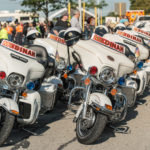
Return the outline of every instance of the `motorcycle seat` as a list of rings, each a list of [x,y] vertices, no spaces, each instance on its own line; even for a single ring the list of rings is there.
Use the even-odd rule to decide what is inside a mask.
[[[30,45],[28,48],[32,50],[36,51],[36,58],[38,62],[42,64],[45,68],[48,66],[48,54],[46,48],[42,47],[44,46],[36,45]]]

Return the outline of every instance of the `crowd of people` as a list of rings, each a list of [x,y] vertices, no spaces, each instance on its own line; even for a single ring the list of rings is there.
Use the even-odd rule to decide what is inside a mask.
[[[50,20],[47,24],[45,23],[34,22],[30,23],[25,23],[23,24],[18,22],[14,24],[10,23],[5,23],[1,24],[0,22],[0,42],[4,39],[14,42],[20,45],[22,45],[26,38],[27,33],[31,30],[36,30],[40,32],[41,38],[47,37],[48,33],[52,33],[58,36],[60,31],[63,30],[65,30],[70,27],[75,27],[80,31],[82,31],[82,28],[79,22],[80,12],[77,10],[75,10],[73,14],[73,16],[70,22],[68,20],[69,17],[67,13],[62,14],[55,24],[51,21]],[[95,29],[95,19],[94,17],[90,17],[86,19],[85,24],[85,29],[83,34],[87,32],[88,32],[88,36],[92,34],[94,29]],[[122,23],[126,25],[129,25],[129,22],[125,15],[120,18],[120,23]],[[108,29],[113,29],[116,25],[116,23],[109,21],[105,24],[110,28]]]
[[[82,30],[82,26],[81,28],[79,21],[80,13],[78,10],[75,10],[72,18],[70,23],[68,20],[69,17],[67,13],[62,14],[61,17],[57,20],[55,24],[51,21],[50,20],[47,24],[45,23],[34,22],[30,23],[23,23],[19,22],[12,24],[14,23],[0,23],[0,42],[4,39],[9,41],[14,42],[20,45],[22,45],[23,41],[26,40],[26,36],[29,31],[32,30],[36,30],[40,32],[41,38],[47,37],[48,33],[52,33],[56,35],[58,35],[61,30],[65,30],[70,27],[76,27],[80,31]],[[86,28],[91,31],[92,30],[94,29],[95,25],[95,21],[94,17],[89,17],[87,20]]]
[[[0,42],[5,39],[6,40],[10,40],[8,41],[14,42],[20,45],[22,45],[22,44],[25,39],[28,32],[28,31],[36,29],[37,30],[40,32],[42,38],[46,37],[47,33],[51,32],[49,31],[53,28],[53,24],[50,20],[46,26],[46,23],[37,23],[39,22],[26,23],[22,24],[21,21],[19,24],[19,22],[12,24],[14,23],[0,23]]]

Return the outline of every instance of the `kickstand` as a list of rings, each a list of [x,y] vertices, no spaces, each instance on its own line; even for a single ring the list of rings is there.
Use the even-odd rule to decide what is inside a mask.
[[[43,134],[38,134],[27,129],[23,128],[21,129],[35,136],[41,136]]]
[[[138,100],[136,100],[136,102],[138,105],[142,105],[143,103]]]
[[[113,129],[113,132],[118,133],[127,134],[131,133],[131,129],[130,131],[128,126],[124,126],[116,127],[112,125],[109,125],[109,127]]]

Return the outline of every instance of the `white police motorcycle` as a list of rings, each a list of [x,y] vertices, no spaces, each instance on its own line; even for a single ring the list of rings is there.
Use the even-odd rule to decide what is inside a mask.
[[[127,50],[126,49],[126,48],[122,46],[117,44],[118,47],[119,45],[119,48],[123,49],[123,51],[121,52],[116,49],[110,48],[112,47],[107,47],[107,45],[100,45],[97,41],[93,42],[92,40],[81,40],[70,49],[73,51],[75,50],[77,52],[82,56],[82,60],[85,60],[84,65],[85,67],[86,65],[86,70],[88,70],[89,66],[93,66],[93,65],[97,64],[96,57],[100,57],[102,59],[100,60],[105,60],[103,56],[104,55],[108,55],[108,57],[111,61],[111,56],[113,57],[111,65],[109,65],[116,69],[116,67],[115,63],[118,63],[120,65],[125,65],[124,63],[124,59],[126,59],[126,62],[131,61],[121,54],[124,53],[122,52]],[[66,44],[64,39],[56,36],[52,34],[49,34],[47,39],[35,39],[34,44],[40,45],[44,46],[47,50],[49,54],[54,54],[56,53],[56,49],[60,50],[59,51],[60,56],[64,58],[67,58],[68,55],[66,51]],[[125,77],[124,79],[125,71],[127,76],[128,77],[128,71],[127,73],[124,67],[122,74],[119,74],[120,78],[119,83],[123,86],[130,86],[132,90],[124,90],[124,93],[128,98],[133,100],[134,102],[129,106],[133,106],[135,102],[136,98],[136,93],[135,91],[138,85],[132,84],[133,86],[129,85],[130,81],[133,81],[130,79],[132,78],[127,78],[130,80],[125,82]],[[84,54],[87,53],[86,55]],[[71,57],[70,59],[72,59]],[[106,60],[107,62],[107,59]]]
[[[69,106],[71,106],[71,98],[75,90],[84,91],[83,97],[81,98],[83,101],[76,114],[74,120],[77,124],[77,137],[79,141],[84,144],[89,144],[95,142],[102,132],[108,120],[111,122],[115,121],[119,121],[125,118],[127,110],[127,105],[133,105],[135,101],[135,97],[136,82],[130,78],[126,83],[126,85],[121,86],[122,82],[123,82],[122,77],[132,73],[134,68],[134,63],[126,57],[120,53],[113,47],[114,51],[110,50],[110,47],[105,46],[100,48],[99,44],[90,40],[87,41],[79,40],[79,34],[78,30],[74,28],[69,28],[65,33],[65,40],[57,36],[50,34],[48,39],[36,39],[34,42],[37,44],[41,44],[47,48],[50,53],[55,53],[56,49],[58,50],[60,56],[67,60],[67,56],[70,55],[69,63],[73,64],[74,60],[79,64],[76,70],[72,75],[78,82],[75,87],[72,89],[69,101]],[[69,43],[69,39],[76,39],[76,35],[78,37],[75,45]],[[133,96],[128,99],[122,92],[128,93],[128,96]],[[124,51],[124,46],[119,46],[118,50]],[[80,55],[80,59],[76,59],[79,57],[73,54],[77,53]],[[69,45],[69,54],[66,50]],[[82,59],[82,66],[80,63]],[[118,82],[121,83],[119,86]],[[126,64],[123,62],[127,62]]]
[[[49,57],[46,50],[41,46],[32,45],[30,48],[26,48],[5,40],[4,39],[0,46],[1,53],[0,57],[1,61],[0,66],[0,145],[2,145],[7,139],[13,127],[16,117],[16,121],[21,124],[33,124],[36,120],[40,114],[43,114],[48,111],[53,109],[55,102],[55,98],[57,90],[57,85],[62,81],[56,77],[51,75],[54,65],[54,58]]]
[[[148,58],[149,54],[149,52],[147,48],[143,47],[142,42],[142,40],[140,38],[127,34],[128,38],[120,36],[120,33],[122,36],[123,32],[124,31],[118,30],[117,33],[119,34],[110,34],[106,32],[107,34],[102,35],[102,30],[103,30],[107,27],[99,26],[95,31],[102,36],[103,36],[104,40],[112,41],[116,43],[125,47],[126,47],[125,55],[130,58],[135,62],[140,61],[140,62],[137,63],[137,67],[134,73],[130,77],[136,81],[138,85],[137,92],[138,95],[142,94],[145,89],[147,82],[147,75],[146,71],[148,70],[149,72],[150,68],[148,67],[146,67],[146,70],[141,70],[141,69],[143,66],[143,62],[141,62],[141,60],[144,60]],[[140,52],[140,56],[139,54],[138,59],[134,57],[137,46],[138,46]],[[102,41],[101,44],[103,44]]]

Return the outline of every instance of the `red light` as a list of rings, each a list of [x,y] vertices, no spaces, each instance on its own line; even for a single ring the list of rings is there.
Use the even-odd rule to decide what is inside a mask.
[[[98,70],[96,66],[92,66],[94,67],[91,67],[89,72],[91,75],[95,75],[98,71]]]
[[[0,79],[4,79],[6,77],[6,73],[2,71],[0,73]]]

